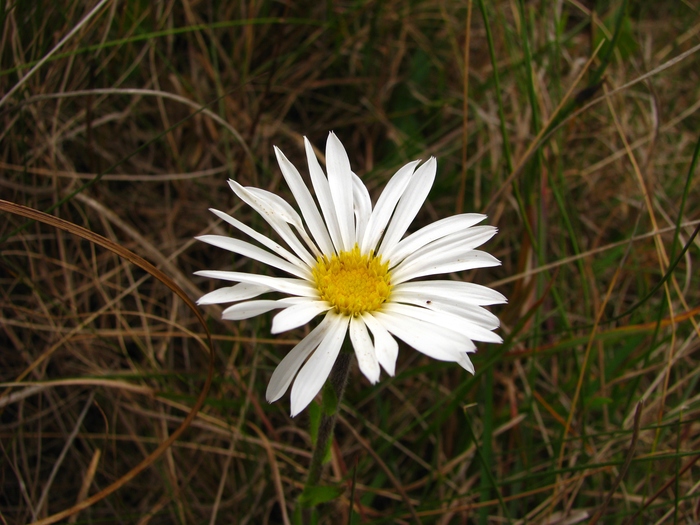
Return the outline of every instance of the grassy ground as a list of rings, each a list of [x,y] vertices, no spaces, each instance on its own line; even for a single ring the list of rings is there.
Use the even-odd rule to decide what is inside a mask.
[[[699,274],[697,153],[700,134],[700,8],[696,2],[461,1],[229,2],[219,0],[62,2],[3,2],[0,11],[0,163],[1,198],[68,222],[27,220],[30,210],[3,208],[0,230],[0,484],[0,523],[56,522],[58,513],[80,505],[68,523],[286,523],[303,482],[310,454],[309,411],[290,419],[288,396],[269,406],[263,396],[272,369],[304,331],[270,337],[270,315],[245,322],[221,322],[216,307],[205,307],[203,326],[189,303],[129,254],[141,255],[194,299],[216,284],[192,275],[195,270],[234,268],[264,273],[264,267],[192,240],[205,232],[233,233],[206,210],[215,206],[266,232],[264,223],[230,193],[226,178],[289,195],[273,157],[275,144],[305,173],[302,135],[322,149],[329,129],[337,133],[374,197],[403,162],[436,155],[438,179],[414,227],[463,211],[484,211],[501,232],[487,247],[504,266],[453,276],[493,286],[509,297],[509,305],[493,308],[502,320],[503,345],[480,345],[475,376],[402,347],[396,375],[373,386],[353,370],[323,483],[344,489],[341,496],[317,508],[320,523],[420,523],[449,524],[698,523],[700,516]],[[205,328],[212,333],[215,370],[205,399],[208,362]],[[106,237],[114,246],[81,237],[78,226]]]

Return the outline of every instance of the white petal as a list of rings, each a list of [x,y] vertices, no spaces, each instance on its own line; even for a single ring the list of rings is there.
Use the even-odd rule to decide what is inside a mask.
[[[271,330],[271,334],[278,334],[296,328],[305,324],[318,315],[330,309],[331,305],[324,301],[310,300],[287,308],[274,317]]]
[[[325,336],[330,325],[330,321],[327,315],[316,328],[315,328],[286,355],[279,364],[273,373],[269,382],[266,394],[267,401],[271,403],[277,400],[285,393],[301,366],[312,351],[316,349]]]
[[[284,271],[300,278],[309,280],[313,279],[312,274],[308,267],[300,261],[295,265],[250,243],[237,239],[229,237],[217,235],[204,235],[195,238],[201,241],[255,260]]]
[[[205,305],[226,303],[244,300],[253,298],[270,291],[270,287],[245,283],[241,283],[230,287],[226,287],[215,290],[201,297],[196,303],[200,305]]]
[[[437,312],[423,308],[396,303],[388,303],[382,306],[382,311],[388,313],[392,313],[425,322],[445,328],[463,335],[469,339],[485,342],[502,343],[501,337],[490,330],[476,323],[470,321],[465,318],[446,312]]]
[[[417,169],[411,178],[407,187],[397,205],[396,210],[390,222],[385,235],[378,251],[379,255],[391,251],[405,233],[426,199],[435,179],[437,163],[433,156],[428,161]]]
[[[237,272],[209,270],[195,272],[195,275],[217,279],[225,280],[258,285],[265,286],[272,290],[297,296],[318,298],[318,292],[316,288],[306,281],[297,279],[276,277],[261,275]]]
[[[227,320],[242,320],[257,316],[275,309],[283,308],[287,308],[288,304],[281,300],[256,300],[252,301],[247,301],[233,305],[225,309],[222,313],[222,319]]]
[[[256,191],[250,192],[249,188],[245,188],[233,180],[229,180],[228,182],[234,193],[263,217],[266,221],[294,252],[297,256],[310,266],[315,265],[315,260],[299,240],[294,233],[285,219],[288,214],[284,211],[279,209],[276,202],[266,199],[264,195]]]
[[[407,282],[395,285],[392,293],[429,294],[444,298],[457,298],[463,302],[480,306],[507,303],[507,299],[501,293],[482,285],[460,281],[439,280],[429,281]]]
[[[456,362],[471,374],[475,374],[475,369],[473,364],[467,353],[464,353],[460,355],[460,359]]]
[[[353,189],[353,203],[355,218],[355,223],[356,243],[360,246],[372,211],[371,199],[368,191],[365,185],[356,174],[352,173]]]
[[[376,356],[378,361],[384,369],[390,376],[394,376],[397,358],[399,350],[397,342],[381,323],[374,318],[371,314],[367,313],[360,314],[366,325],[370,330],[374,339],[374,347]]]
[[[274,147],[275,153],[283,175],[298,204],[305,221],[309,227],[311,233],[322,252],[326,254],[333,253],[333,246],[327,229],[320,215],[312,196],[298,171],[294,166],[278,148]]]
[[[230,224],[275,253],[293,264],[302,264],[302,261],[296,256],[268,237],[258,232],[227,214],[216,209],[210,208],[210,211],[226,222]]]
[[[304,137],[305,148],[311,181],[332,241],[338,254],[342,249],[342,242],[338,220],[328,181],[321,167],[310,143],[306,137]]]
[[[347,154],[342,144],[332,131],[327,139],[326,150],[326,164],[330,191],[336,210],[344,251],[350,251],[355,243],[355,230],[353,222],[353,201],[352,172]]]
[[[497,228],[487,225],[483,226],[477,226],[461,231],[447,235],[428,244],[408,255],[399,263],[403,266],[416,264],[421,265],[426,261],[444,261],[459,258],[485,243],[497,233]],[[395,265],[395,260],[391,259],[392,267]]]
[[[420,229],[402,240],[396,245],[394,249],[382,254],[395,265],[409,255],[428,244],[447,235],[463,231],[471,227],[485,219],[486,215],[471,213],[456,215],[439,220]]]
[[[372,315],[390,332],[415,349],[434,359],[442,361],[457,362],[461,360],[461,354],[474,350],[474,346],[472,341],[458,333],[440,326],[417,319],[392,312],[376,311]]]
[[[426,308],[438,312],[444,312],[456,315],[490,330],[497,329],[500,325],[499,318],[489,311],[482,307],[460,301],[459,298],[445,298],[437,297],[429,293],[419,294],[403,293],[392,291],[391,299],[392,303],[406,303]]]
[[[426,257],[420,264],[410,265],[399,265],[392,273],[392,283],[397,284],[419,277],[431,275],[455,272],[478,268],[498,266],[501,264],[499,260],[487,253],[479,250],[472,250],[464,256],[445,261],[439,261]]]
[[[380,370],[375,350],[365,324],[361,317],[356,317],[352,316],[350,320],[349,333],[352,344],[354,348],[360,370],[373,385],[379,380]]]
[[[382,236],[399,200],[403,194],[414,172],[415,168],[421,161],[414,161],[407,164],[397,171],[392,177],[381,194],[373,210],[369,220],[362,240],[361,249],[361,253],[365,254],[373,249],[377,254],[377,247]]]
[[[277,216],[285,222],[294,226],[299,230],[303,230],[303,223],[300,216],[288,202],[278,195],[272,192],[260,188],[252,187],[245,187],[245,190],[256,197],[261,202],[271,207],[275,212]]]
[[[349,317],[335,314],[331,310],[326,317],[330,319],[330,324],[323,339],[316,350],[300,370],[294,382],[291,393],[291,416],[295,416],[308,406],[321,389],[324,383],[328,377],[340,351],[347,329]]]
[[[321,253],[316,245],[309,236],[299,215],[289,203],[277,194],[268,191],[260,188],[248,187],[246,190],[272,208],[278,217],[288,224],[292,225],[314,255],[318,257]]]

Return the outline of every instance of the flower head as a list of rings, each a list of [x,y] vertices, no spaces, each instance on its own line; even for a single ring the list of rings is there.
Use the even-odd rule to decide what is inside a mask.
[[[501,293],[477,284],[447,280],[414,281],[420,277],[499,265],[497,258],[476,249],[498,231],[493,226],[477,226],[486,216],[470,212],[443,219],[404,236],[427,196],[436,176],[436,161],[433,157],[419,167],[420,160],[405,165],[392,177],[373,208],[367,188],[351,169],[346,151],[335,134],[330,133],[326,147],[327,178],[322,169],[308,140],[304,139],[311,181],[319,207],[296,169],[278,148],[274,148],[281,170],[302,215],[280,196],[258,188],[244,187],[232,180],[228,182],[236,195],[261,215],[284,242],[287,248],[219,210],[210,210],[259,244],[217,235],[204,235],[198,239],[263,263],[292,276],[282,277],[227,271],[199,271],[197,275],[236,282],[234,286],[218,289],[201,297],[198,304],[236,303],[222,311],[224,320],[243,320],[278,308],[271,327],[274,334],[297,328],[323,313],[323,320],[284,357],[272,375],[266,394],[269,403],[278,400],[292,384],[291,413],[297,415],[312,401],[328,377],[348,333],[361,371],[372,384],[379,380],[380,367],[393,376],[398,354],[397,338],[434,359],[455,362],[474,374],[468,354],[476,350],[473,341],[502,342],[501,338],[492,331],[499,326],[498,318],[482,306],[507,302]],[[255,299],[267,293],[283,294],[283,298]]]

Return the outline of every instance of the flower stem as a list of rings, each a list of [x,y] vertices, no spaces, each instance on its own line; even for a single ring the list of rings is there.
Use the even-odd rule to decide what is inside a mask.
[[[324,390],[323,408],[316,441],[312,456],[307,479],[299,501],[300,504],[306,492],[319,484],[324,461],[333,438],[333,432],[337,416],[349,374],[352,355],[345,347],[339,355],[330,374],[329,381],[332,393]],[[326,398],[330,394],[335,397],[333,405],[329,404]],[[327,412],[326,408],[334,405],[334,409]]]

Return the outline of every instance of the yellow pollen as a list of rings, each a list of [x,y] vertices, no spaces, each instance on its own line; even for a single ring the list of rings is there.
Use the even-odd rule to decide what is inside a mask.
[[[389,262],[382,263],[381,257],[374,257],[373,252],[361,256],[359,247],[357,245],[350,251],[344,251],[337,255],[318,257],[316,265],[312,272],[321,298],[331,304],[339,314],[356,316],[364,312],[376,311],[388,298],[391,291],[390,274],[388,270]]]

